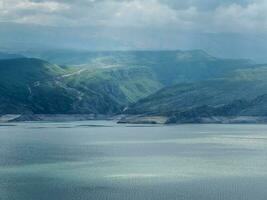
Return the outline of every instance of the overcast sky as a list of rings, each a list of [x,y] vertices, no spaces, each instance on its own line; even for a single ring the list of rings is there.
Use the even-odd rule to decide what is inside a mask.
[[[126,26],[135,27],[164,27],[169,26],[178,28],[182,30],[196,30],[206,32],[267,32],[267,0],[74,0],[0,0],[0,21],[5,22],[13,22],[31,24],[38,24],[56,26],[118,26],[122,27]]]
[[[221,42],[221,44],[216,44],[216,49],[228,40],[239,45],[242,39],[249,40],[247,46],[254,42],[259,44],[254,45],[253,48],[259,46],[259,51],[266,53],[265,49],[261,46],[267,34],[267,0],[0,0],[0,23],[9,24],[13,23],[19,24],[22,30],[24,25],[26,30],[29,25],[39,25],[56,29],[65,28],[72,30],[77,29],[76,36],[84,39],[80,43],[86,44],[85,40],[90,32],[92,35],[101,36],[105,39],[112,39],[135,48],[183,48],[187,48],[185,44],[190,41],[199,42],[195,39],[203,36],[200,34],[212,34],[216,40],[207,42],[211,44]],[[2,33],[4,28],[8,29],[2,24]],[[237,38],[234,41],[232,33]],[[5,34],[8,35],[8,30],[5,30]],[[198,34],[196,38],[189,38],[194,36]],[[92,37],[87,40],[92,42]],[[194,45],[197,47],[203,47],[200,45]],[[136,38],[133,43],[132,38]],[[143,32],[144,36],[139,32]],[[192,48],[190,44],[188,48]]]

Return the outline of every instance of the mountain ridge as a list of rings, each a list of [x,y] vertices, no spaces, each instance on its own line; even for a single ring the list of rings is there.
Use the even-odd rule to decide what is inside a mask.
[[[205,105],[213,107],[226,105],[236,100],[241,99],[251,100],[263,94],[267,86],[264,76],[267,71],[266,65],[256,65],[249,60],[242,59],[238,60],[217,58],[201,50],[194,50],[190,51],[154,51],[108,52],[95,52],[91,54],[91,61],[85,65],[77,66],[52,64],[39,58],[17,58],[0,60],[0,114],[90,114],[113,115],[121,114],[150,115],[156,115],[170,117],[180,112],[185,112]]]

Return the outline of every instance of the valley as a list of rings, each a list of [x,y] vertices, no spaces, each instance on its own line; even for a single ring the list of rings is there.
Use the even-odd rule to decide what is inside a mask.
[[[5,53],[1,53],[0,60],[0,115],[20,115],[19,120],[43,120],[37,115],[63,115],[82,116],[86,119],[99,116],[108,118],[122,115],[120,122],[135,123],[203,123],[207,122],[224,123],[228,120],[217,120],[232,117],[267,117],[267,107],[265,101],[267,90],[267,82],[265,78],[267,74],[267,65],[259,64],[247,59],[230,59],[216,58],[201,50],[193,50],[191,51],[126,51],[104,52],[85,52],[81,55],[76,52],[40,53],[34,58],[29,58],[24,55]],[[84,119],[78,116],[78,120]]]

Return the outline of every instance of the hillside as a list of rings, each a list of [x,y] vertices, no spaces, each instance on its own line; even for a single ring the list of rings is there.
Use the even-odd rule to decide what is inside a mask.
[[[38,114],[70,114],[74,113],[97,114],[113,114],[121,112],[124,106],[141,98],[153,93],[162,87],[161,84],[153,80],[153,75],[148,71],[142,68],[125,70],[118,69],[86,70],[68,67],[60,67],[38,59],[21,58],[19,59],[0,60],[0,65],[0,113],[4,114],[25,113],[30,112]]]
[[[33,112],[60,112],[65,109],[69,108],[72,100],[73,100],[63,88],[55,82],[56,77],[60,76],[64,74],[64,70],[57,65],[53,65],[47,62],[38,59],[18,58],[20,59],[1,60],[0,63],[0,92],[1,96],[0,111],[2,113],[10,113]]]
[[[192,51],[164,51],[112,52],[91,52],[89,61],[84,65],[78,66],[56,65],[40,59],[28,58],[21,58],[0,60],[0,113],[5,114],[33,113],[38,114],[101,114],[108,115],[121,114],[125,109],[127,114],[155,114],[169,116],[181,111],[204,105],[217,106],[233,101],[238,98],[251,99],[262,94],[266,87],[263,74],[265,66],[252,64],[250,60],[236,60],[216,58],[199,49]],[[250,94],[243,91],[251,90]]]
[[[176,113],[168,119],[166,123],[191,123],[214,122],[218,122],[235,117],[267,117],[267,95],[262,95],[250,101],[246,100],[236,100],[228,104],[221,106],[203,106]],[[226,119],[221,119],[216,117],[223,117]],[[243,118],[244,122],[247,119]]]
[[[162,85],[171,85],[183,82],[205,80],[211,78],[221,77],[224,76],[233,70],[239,68],[243,68],[251,65],[254,62],[244,59],[223,59],[214,57],[201,50],[183,51],[112,51],[102,52],[70,51],[58,50],[58,51],[34,53],[28,53],[26,55],[38,57],[53,63],[68,65],[73,65],[88,69],[99,69],[122,68],[147,68],[157,79]]]
[[[71,76],[65,76],[64,81],[68,86],[73,87],[82,91],[86,92],[95,91],[95,93],[103,92],[107,92],[110,96],[123,104],[133,103],[140,99],[145,97],[157,91],[164,86],[157,80],[152,72],[146,68],[139,67],[133,68],[128,68],[126,67],[124,68],[99,69],[89,70],[83,69],[78,71],[80,72],[75,74]]]
[[[211,105],[213,106],[225,104],[237,99],[251,99],[263,94],[265,94],[267,86],[267,82],[263,81],[245,81],[217,80],[212,81],[207,81],[195,83],[180,84],[170,87],[164,88],[158,92],[146,98],[145,98],[130,106],[127,112],[133,114],[141,114],[145,113],[150,114],[157,114],[168,115],[173,112],[180,111],[186,109],[203,105]]]
[[[133,104],[127,109],[126,113],[138,115],[148,115],[175,116],[173,121],[196,119],[198,117],[217,115],[225,116],[229,116],[232,110],[239,110],[232,113],[232,115],[247,115],[252,116],[259,115],[259,116],[267,114],[267,107],[263,104],[264,100],[262,99],[267,92],[267,82],[266,78],[267,72],[267,65],[256,65],[248,68],[238,69],[234,70],[223,78],[196,82],[194,83],[187,83],[179,84],[169,87],[164,88],[152,95]],[[236,104],[236,102],[243,102],[240,104]]]

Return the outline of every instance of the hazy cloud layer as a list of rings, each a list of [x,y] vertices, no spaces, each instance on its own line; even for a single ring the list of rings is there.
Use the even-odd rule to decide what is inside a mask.
[[[13,22],[31,24],[37,24],[55,26],[90,26],[113,27],[143,27],[147,29],[152,28],[164,28],[165,30],[172,29],[206,32],[255,32],[267,32],[267,0],[175,0],[83,0],[0,0],[0,22]]]

